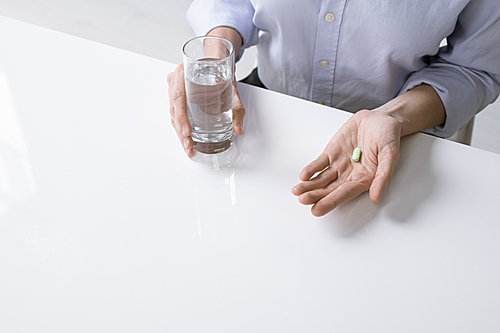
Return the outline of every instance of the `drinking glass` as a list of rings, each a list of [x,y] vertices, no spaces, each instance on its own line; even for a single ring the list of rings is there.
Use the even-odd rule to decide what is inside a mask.
[[[192,128],[192,137],[195,149],[201,153],[212,154],[220,153],[228,149],[232,145],[233,129],[233,103],[234,81],[234,48],[230,41],[223,38],[211,36],[201,36],[187,41],[183,47],[184,69],[187,103],[187,112]]]

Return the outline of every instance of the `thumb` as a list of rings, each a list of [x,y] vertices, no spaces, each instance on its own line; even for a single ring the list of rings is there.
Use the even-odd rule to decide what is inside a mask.
[[[378,165],[375,177],[370,187],[369,192],[370,198],[372,202],[377,203],[381,198],[383,191],[388,188],[391,183],[396,164],[399,158],[399,149],[397,148],[395,149],[385,149],[381,154],[379,158],[381,160]]]
[[[244,107],[242,103],[238,92],[237,87],[236,81],[235,80],[234,91],[233,113],[233,129],[234,133],[238,135],[242,135],[243,133],[243,122],[245,115],[246,112]]]

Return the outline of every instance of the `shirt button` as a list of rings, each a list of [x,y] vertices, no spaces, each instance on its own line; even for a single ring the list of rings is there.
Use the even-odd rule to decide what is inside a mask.
[[[332,13],[330,12],[325,15],[325,20],[330,23],[331,22],[333,22],[335,18],[335,15]]]
[[[317,102],[318,104],[325,105],[325,101],[321,99],[320,98]]]
[[[320,61],[320,65],[323,67],[328,67],[329,65],[329,61],[325,59],[324,59]]]

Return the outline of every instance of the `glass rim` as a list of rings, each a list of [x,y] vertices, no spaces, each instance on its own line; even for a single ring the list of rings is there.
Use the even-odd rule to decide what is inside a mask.
[[[218,40],[226,42],[230,45],[229,55],[227,57],[220,59],[209,60],[205,60],[203,61],[212,62],[216,62],[223,61],[229,58],[234,55],[234,50],[235,52],[234,45],[227,39],[222,37],[214,36],[197,36],[186,41],[183,46],[182,49],[183,56],[192,61],[201,61],[198,59],[194,59],[187,55],[186,52],[186,47],[190,42],[201,39],[211,39]]]

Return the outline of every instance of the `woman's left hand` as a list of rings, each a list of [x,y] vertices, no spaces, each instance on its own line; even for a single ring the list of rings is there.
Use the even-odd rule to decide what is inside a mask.
[[[348,120],[332,138],[321,155],[302,170],[299,177],[302,182],[292,188],[292,193],[299,197],[299,202],[305,205],[313,205],[311,211],[314,216],[323,216],[341,204],[354,198],[369,189],[371,200],[376,203],[380,200],[383,191],[390,185],[395,167],[399,158],[401,130],[401,124],[393,117],[383,112],[364,110],[356,113]],[[352,155],[355,148],[361,148],[361,156],[358,162],[353,162]]]

